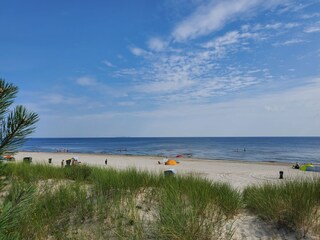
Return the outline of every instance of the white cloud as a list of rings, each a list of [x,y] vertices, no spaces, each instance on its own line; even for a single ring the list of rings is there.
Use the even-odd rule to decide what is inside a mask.
[[[195,84],[195,81],[193,81],[187,78],[182,78],[181,74],[176,73],[178,74],[173,74],[170,79],[166,80],[154,81],[154,82],[141,85],[136,89],[139,91],[145,92],[147,93],[154,92],[158,92],[165,93],[163,92],[169,93],[177,91],[190,87]]]
[[[109,61],[105,60],[101,62],[104,64],[108,67],[114,67],[116,66]]]
[[[247,42],[249,40],[262,39],[261,35],[257,33],[243,32],[241,33],[237,31],[230,31],[232,32],[228,32],[224,35],[216,38],[201,45],[206,48],[214,49],[215,53],[215,55],[221,57],[223,56],[231,49],[237,48],[237,50],[241,50],[238,46],[239,44],[243,44]]]
[[[265,73],[262,69],[257,69],[251,68],[242,71],[240,64],[235,67],[221,66],[213,59],[217,59],[215,51],[200,48],[196,48],[191,52],[168,52],[156,55],[152,58],[149,58],[150,62],[145,66],[139,69],[125,69],[117,72],[118,76],[126,76],[135,80],[135,87],[131,89],[133,94],[144,93],[138,97],[145,98],[159,102],[189,102],[194,101],[201,102],[205,102],[214,97],[228,94],[232,92],[236,92],[244,88],[258,84],[259,82],[257,75],[263,80],[269,73]],[[231,39],[229,43],[235,43]]]
[[[291,39],[286,41],[273,44],[273,46],[285,46],[297,44],[302,43],[307,41],[300,39]]]
[[[137,56],[145,56],[149,54],[147,51],[141,48],[135,47],[129,47],[129,49],[131,52],[133,54]]]
[[[314,82],[310,82],[309,85],[271,94],[250,97],[219,103],[197,104],[191,104],[171,103],[150,111],[120,112],[105,112],[97,114],[88,114],[70,115],[66,117],[55,116],[49,117],[44,116],[46,124],[38,126],[38,134],[44,136],[74,136],[75,132],[79,136],[188,136],[308,136],[320,135],[320,122],[318,121],[320,116],[320,94],[320,79],[316,79]],[[47,126],[55,126],[55,128],[51,128]],[[60,125],[57,129],[56,124]]]
[[[279,8],[279,13],[282,14],[288,12],[299,12],[306,8],[312,6],[310,5],[316,4],[318,0],[309,0],[304,2],[302,1],[288,1],[284,2],[283,6],[280,10]]]
[[[162,40],[162,39],[154,37],[154,38],[149,39],[148,44],[149,49],[155,51],[161,51],[165,50],[168,45],[168,42]]]
[[[264,24],[257,24],[252,27],[253,32],[254,31],[267,30],[278,30],[278,31],[295,28],[301,26],[301,24],[296,22],[290,22],[286,23],[280,22],[274,22],[276,23]]]
[[[76,79],[76,83],[82,86],[93,86],[97,85],[97,83],[95,79],[91,77],[85,76],[81,77],[80,77]]]
[[[320,23],[316,23],[318,24],[315,24],[311,26],[306,27],[304,30],[305,33],[311,33],[320,32]]]
[[[284,42],[283,41],[283,45],[290,45],[299,43],[306,42],[304,40],[300,39],[290,39],[292,40],[288,40]]]
[[[76,79],[76,83],[81,86],[86,88],[88,90],[94,91],[96,95],[97,94],[106,95],[114,97],[122,97],[127,95],[126,90],[122,88],[116,88],[112,86],[104,79],[104,81],[98,81],[94,78],[92,77],[84,76]]]
[[[275,0],[266,2],[262,0],[233,0],[215,1],[211,0],[209,4],[201,5],[192,15],[188,17],[177,25],[174,29],[172,33],[174,40],[179,41],[184,41],[188,39],[192,39],[209,34],[221,28],[228,22],[232,21],[240,15],[248,12],[252,12],[252,10],[265,9],[279,4],[283,1],[278,0],[278,1]]]
[[[41,97],[42,99],[41,105],[48,104],[66,104],[75,105],[80,104],[84,102],[83,98],[79,97],[65,96],[67,95],[57,94],[48,94],[46,95]]]
[[[312,13],[310,14],[304,14],[300,17],[303,19],[317,18],[320,17],[320,13]]]

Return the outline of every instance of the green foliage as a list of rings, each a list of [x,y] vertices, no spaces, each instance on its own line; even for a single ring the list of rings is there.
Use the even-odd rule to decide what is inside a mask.
[[[68,179],[76,180],[81,181],[83,181],[88,180],[91,174],[92,170],[92,168],[86,165],[77,165],[73,166],[67,167],[63,169],[64,173],[64,176]]]
[[[110,169],[94,168],[91,175],[90,179],[94,184],[95,190],[104,194],[110,193],[110,190],[118,189],[133,190],[155,186],[157,185],[160,180],[160,177],[143,171],[139,171],[133,168],[120,171],[114,169]]]
[[[0,79],[0,119],[1,121],[2,119],[3,114],[7,112],[9,106],[12,104],[15,97],[18,91],[18,88],[12,84],[8,83],[7,83],[2,79]]]
[[[247,187],[243,193],[245,202],[248,208],[250,209],[260,216],[266,219],[297,230],[302,230],[302,235],[305,236],[310,228],[320,228],[320,214],[319,210],[320,206],[320,178],[312,180],[297,180],[286,182],[282,184],[267,184],[260,186]],[[318,222],[318,227],[313,225]]]
[[[42,182],[38,187],[38,193],[37,198],[35,198],[32,204],[27,211],[28,218],[21,222],[19,228],[15,229],[20,234],[22,239],[46,239],[50,235],[55,237],[55,239],[66,239],[67,231],[72,225],[79,225],[86,219],[92,216],[92,206],[88,200],[86,190],[78,184],[66,181],[53,184],[50,182]]]
[[[33,164],[31,165],[27,163],[21,162],[19,163],[10,163],[6,164],[6,169],[5,174],[12,177],[18,177],[22,180],[26,182],[32,182],[43,179],[61,179],[65,178],[64,171],[60,168],[42,164]]]
[[[37,114],[33,112],[28,111],[25,107],[21,106],[17,106],[12,110],[9,109],[13,102],[16,95],[18,91],[18,88],[12,84],[8,84],[2,79],[0,79],[0,155],[8,151],[12,152],[16,151],[18,147],[22,145],[26,137],[32,133],[35,129],[35,124],[39,119]]]
[[[77,239],[209,239],[217,239],[227,235],[226,224],[229,218],[236,214],[241,206],[241,195],[227,184],[217,183],[212,183],[204,179],[191,177],[167,177],[133,169],[129,169],[121,171],[109,168],[101,168],[84,166],[80,165],[62,169],[48,165],[15,163],[7,164],[6,175],[13,179],[26,181],[37,185],[38,193],[27,213],[29,221],[23,221],[20,227],[15,230],[25,239],[44,239],[52,236],[56,239],[64,239],[68,238]]]
[[[19,231],[16,230],[20,228],[21,222],[26,218],[25,214],[30,206],[32,202],[35,190],[33,186],[27,184],[21,183],[14,183],[9,194],[5,200],[3,205],[0,209],[0,239],[20,239]]]
[[[228,218],[234,216],[239,210],[242,205],[241,194],[230,187],[230,185],[223,183],[213,183],[205,179],[193,177],[177,177],[173,178],[165,178],[163,182],[163,187],[160,188],[159,202],[160,202],[159,214],[158,231],[157,235],[161,236],[165,239],[215,239],[224,238],[232,233],[226,231],[226,222]]]

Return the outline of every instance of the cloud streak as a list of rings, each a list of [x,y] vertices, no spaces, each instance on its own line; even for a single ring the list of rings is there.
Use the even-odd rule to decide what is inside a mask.
[[[273,7],[282,3],[284,1],[268,1],[268,2],[261,0],[226,0],[224,1],[210,1],[210,3],[205,5],[201,5],[193,14],[185,19],[176,26],[172,32],[172,36],[175,41],[180,42],[185,41],[189,39],[193,39],[197,38],[201,36],[207,35],[222,28],[227,23],[235,20],[239,16],[251,12],[255,10],[267,9]]]
[[[314,121],[320,117],[320,95],[318,94],[320,90],[320,78],[310,80],[308,85],[284,91],[280,93],[267,94],[217,103],[193,104],[183,104],[179,103],[162,106],[161,108],[147,111],[137,111],[129,112],[109,111],[96,114],[85,114],[68,116],[62,119],[58,117],[44,117],[49,125],[58,122],[62,125],[61,128],[66,129],[65,136],[70,136],[71,130],[76,127],[79,136],[117,136],[121,135],[130,136],[244,136],[313,136],[320,135],[320,128],[319,121]],[[49,131],[47,127],[40,125],[39,131]],[[51,136],[57,136],[57,132],[47,132]]]

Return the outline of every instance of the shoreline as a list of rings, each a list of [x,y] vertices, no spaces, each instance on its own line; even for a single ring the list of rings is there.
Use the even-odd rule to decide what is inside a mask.
[[[118,155],[102,154],[72,153],[56,152],[18,152],[15,156],[17,162],[21,161],[25,157],[32,157],[32,163],[49,164],[47,159],[52,158],[52,165],[57,166],[61,166],[61,161],[77,156],[82,164],[86,164],[91,166],[112,168],[119,169],[135,168],[139,170],[152,172],[157,174],[161,174],[166,170],[171,169],[175,169],[178,175],[192,175],[205,178],[209,180],[228,183],[235,188],[241,190],[246,186],[265,183],[269,182],[274,183],[278,183],[289,180],[303,178],[311,178],[320,177],[320,172],[309,172],[293,169],[291,164],[272,162],[256,162],[225,160],[206,160],[194,158],[179,158],[180,164],[170,166],[162,164],[158,164],[158,161],[162,162],[163,157],[155,156]],[[279,179],[279,171],[284,171],[284,179]],[[108,164],[104,165],[107,158]]]
[[[128,154],[116,154],[108,153],[80,152],[57,152],[35,151],[31,151],[23,150],[25,151],[20,151],[16,153],[29,153],[50,154],[67,154],[78,155],[107,156],[113,156],[132,157],[153,158],[159,158],[164,159],[162,158],[175,159],[182,159],[186,161],[208,161],[212,162],[212,161],[216,162],[220,161],[221,162],[234,162],[252,164],[263,164],[280,165],[285,166],[292,165],[296,162],[274,161],[275,160],[264,161],[255,161],[236,159],[215,159],[211,158],[191,157],[184,157],[178,158],[173,156],[151,155]]]

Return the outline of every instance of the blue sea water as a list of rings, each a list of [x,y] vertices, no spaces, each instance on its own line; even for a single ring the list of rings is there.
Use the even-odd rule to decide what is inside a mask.
[[[172,157],[180,154],[196,158],[234,160],[257,161],[297,162],[304,163],[309,162],[316,163],[320,163],[320,137],[190,137],[160,138],[155,137],[151,138],[31,138],[27,140],[23,147],[20,148],[21,151],[39,151],[52,152],[68,150],[68,152],[79,153],[98,153],[117,154],[140,155],[165,156]]]

